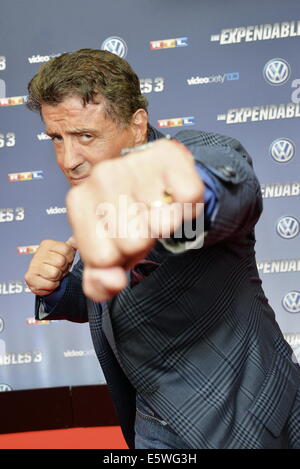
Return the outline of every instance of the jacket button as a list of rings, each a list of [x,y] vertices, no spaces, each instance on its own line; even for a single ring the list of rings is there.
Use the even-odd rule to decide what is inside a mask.
[[[232,178],[236,176],[236,171],[230,166],[222,166],[218,168],[226,177]]]

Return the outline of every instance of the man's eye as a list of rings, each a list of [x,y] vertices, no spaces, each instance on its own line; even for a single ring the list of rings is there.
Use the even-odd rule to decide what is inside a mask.
[[[88,134],[82,134],[81,137],[84,141],[87,141],[91,139],[92,137],[92,135]]]
[[[53,143],[58,143],[62,141],[62,137],[58,136],[52,136],[51,139]]]

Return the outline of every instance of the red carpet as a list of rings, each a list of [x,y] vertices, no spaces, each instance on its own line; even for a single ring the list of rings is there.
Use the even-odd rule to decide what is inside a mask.
[[[115,426],[111,427],[102,427],[76,428],[55,430],[31,432],[4,434],[0,434],[0,449],[128,449],[119,426]]]

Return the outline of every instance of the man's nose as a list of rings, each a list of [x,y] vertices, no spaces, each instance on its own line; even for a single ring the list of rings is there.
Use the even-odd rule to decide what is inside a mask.
[[[69,171],[74,169],[83,162],[83,158],[82,156],[76,147],[76,146],[72,140],[66,139],[64,142],[64,146],[63,163],[64,169]]]

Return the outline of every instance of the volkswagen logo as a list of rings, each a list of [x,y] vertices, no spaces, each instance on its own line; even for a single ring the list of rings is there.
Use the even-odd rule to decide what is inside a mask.
[[[284,163],[290,161],[293,157],[295,153],[295,144],[290,140],[286,138],[279,138],[271,143],[270,148],[269,150],[271,155],[274,160],[280,163]]]
[[[300,311],[300,292],[296,291],[291,291],[285,295],[282,301],[282,304],[285,310],[290,313],[299,313]]]
[[[6,384],[0,383],[0,392],[9,391],[13,390],[12,389],[12,387],[11,386]]]
[[[3,331],[4,327],[4,321],[0,316],[0,333]]]
[[[300,226],[299,227],[299,222],[295,217],[289,216],[285,216],[280,218],[277,224],[277,232],[279,236],[286,239],[290,239],[294,238],[298,235]]]
[[[127,47],[126,42],[122,39],[121,38],[112,36],[104,40],[101,46],[101,49],[104,50],[108,51],[117,55],[122,58],[125,58],[127,54]]]
[[[269,83],[273,85],[280,85],[284,83],[289,79],[290,73],[290,67],[288,63],[283,59],[273,59],[268,61],[265,66],[263,72],[265,80]]]

